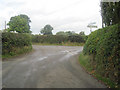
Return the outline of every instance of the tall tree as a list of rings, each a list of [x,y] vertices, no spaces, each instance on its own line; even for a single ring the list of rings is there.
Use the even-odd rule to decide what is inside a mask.
[[[52,33],[53,27],[51,25],[47,25],[43,28],[42,28],[40,32],[44,35],[52,35]]]
[[[102,25],[103,27],[112,25],[116,24],[120,22],[120,1],[118,2],[101,2],[101,6],[100,4],[101,8],[101,12],[102,20]]]
[[[84,36],[85,36],[85,34],[82,30],[79,34],[79,35]]]
[[[60,31],[56,33],[56,35],[69,36],[73,35],[77,35],[78,34],[73,31],[69,31],[63,32],[65,31]]]
[[[73,31],[68,31],[66,32],[65,33],[69,36],[78,34]]]
[[[57,35],[66,36],[66,33],[64,31],[60,31],[55,34]]]
[[[30,24],[31,20],[30,19],[27,15],[21,14],[20,15],[12,17],[11,18],[8,24],[6,24],[10,26],[9,27],[8,31],[10,32],[11,31],[15,31],[19,33],[31,33],[30,28],[29,22]]]

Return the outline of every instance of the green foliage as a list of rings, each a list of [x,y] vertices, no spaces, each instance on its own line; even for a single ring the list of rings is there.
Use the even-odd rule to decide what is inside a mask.
[[[20,47],[16,47],[9,53],[7,53],[3,55],[2,56],[3,61],[4,59],[9,58],[14,56],[18,56],[18,55],[27,53],[31,51],[32,50],[32,46],[25,46],[21,48]]]
[[[79,35],[84,36],[85,34],[82,30],[79,34]]]
[[[78,35],[73,31],[68,31],[66,32],[65,32],[67,36]]]
[[[54,35],[32,35],[32,42],[35,43],[46,43],[55,44],[53,43],[57,44],[58,43],[59,44],[69,42],[73,42],[84,43],[85,42],[83,38],[81,36],[77,35],[68,36]]]
[[[88,36],[86,35],[85,34],[82,30],[79,34],[80,36],[84,38],[85,42],[87,40]]]
[[[57,32],[56,35],[66,36],[77,35],[79,35],[73,31],[69,31],[63,32],[65,31],[59,31],[61,32]]]
[[[4,55],[8,54],[13,55],[17,50],[17,48],[21,48],[21,49],[26,46],[31,46],[31,36],[28,34],[24,34],[14,33],[10,33],[6,32],[8,33],[2,33],[2,55]]]
[[[120,22],[120,1],[118,2],[101,2],[101,10],[102,20],[103,26],[106,25],[104,26],[108,26],[116,24]]]
[[[13,31],[14,32],[15,31],[19,33],[31,33],[30,29],[30,25],[29,24],[31,21],[27,15],[24,15],[22,14],[17,16],[11,17],[11,18],[8,24],[6,25],[9,25],[8,32]]]
[[[118,83],[118,68],[120,68],[118,63],[120,60],[120,24],[116,24],[118,25],[115,25],[101,29],[100,29],[96,31],[91,33],[88,38],[86,42],[83,50],[84,54],[91,55],[92,57],[91,64],[92,62],[95,66],[96,65],[95,69],[97,73],[98,73],[104,77],[106,77],[113,81],[114,82]]]
[[[32,35],[32,42],[35,43],[52,43],[50,44],[54,43],[58,43],[67,42],[68,40],[68,38],[54,35]]]
[[[100,74],[95,71],[95,67],[92,65],[91,60],[92,59],[90,55],[84,55],[81,51],[79,58],[80,65],[90,74],[97,78],[99,80],[103,82],[104,82],[104,85],[105,83],[108,87],[113,88],[115,88],[117,86],[115,82],[111,81],[109,78],[105,77],[104,77]]]
[[[69,36],[68,37],[69,41],[71,42],[75,42],[82,43],[80,42],[84,43],[85,41],[83,37],[79,35],[71,35]]]
[[[52,35],[52,33],[53,27],[50,25],[46,25],[40,32],[44,35]]]
[[[83,53],[81,52],[79,57],[79,61],[82,67],[84,67],[87,71],[91,72],[93,69],[93,67],[91,67],[90,58],[91,57],[87,55],[83,55]]]
[[[64,31],[60,31],[56,33],[56,35],[67,36],[65,32]]]

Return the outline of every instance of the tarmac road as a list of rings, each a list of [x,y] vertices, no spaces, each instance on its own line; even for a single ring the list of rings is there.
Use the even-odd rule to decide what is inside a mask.
[[[95,79],[83,70],[80,65],[78,61],[79,53],[82,51],[83,47],[77,46],[45,46],[33,45],[33,47],[34,51],[28,54],[24,55],[14,58],[9,59],[9,60],[2,62],[2,80],[3,85],[1,85],[5,88],[106,88],[106,86],[102,84]]]

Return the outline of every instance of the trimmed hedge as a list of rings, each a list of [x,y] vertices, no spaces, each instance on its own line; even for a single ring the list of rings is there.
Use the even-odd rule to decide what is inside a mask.
[[[119,71],[118,73],[118,68],[120,68],[119,64],[120,60],[120,24],[115,25],[111,26],[101,29],[97,30],[91,33],[88,38],[86,42],[83,50],[84,54],[92,56],[91,62],[91,66],[92,64],[96,72],[103,76],[104,77],[110,78],[111,81],[112,79],[112,81],[117,83],[118,85],[119,76],[118,78]]]
[[[79,35],[66,36],[56,35],[32,35],[32,42],[35,43],[46,43],[55,44],[59,44],[69,42],[73,42],[84,43],[85,42],[84,38]]]
[[[16,53],[17,49],[20,48],[22,49],[24,47],[29,46],[27,47],[32,47],[31,40],[31,36],[29,34],[25,34],[13,33],[4,32],[3,34],[2,32],[2,55],[11,54],[11,55]]]

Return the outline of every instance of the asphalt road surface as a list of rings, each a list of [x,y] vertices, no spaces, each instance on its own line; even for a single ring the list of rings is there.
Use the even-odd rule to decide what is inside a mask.
[[[78,61],[79,53],[82,51],[83,47],[75,46],[45,46],[33,45],[33,47],[34,51],[28,54],[24,55],[14,58],[9,59],[8,61],[4,61],[2,64],[3,71],[2,72],[2,81],[3,85],[1,85],[5,88],[105,88],[106,86],[102,84],[95,79],[83,70],[80,65]]]

